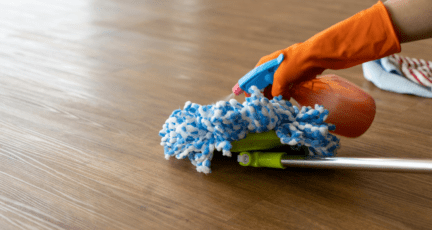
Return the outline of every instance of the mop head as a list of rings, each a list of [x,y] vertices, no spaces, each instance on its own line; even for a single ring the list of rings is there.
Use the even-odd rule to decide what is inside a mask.
[[[304,107],[300,110],[288,101],[284,100],[279,96],[269,101],[255,86],[251,87],[253,94],[242,104],[234,99],[228,101],[220,101],[213,105],[200,105],[187,101],[183,110],[175,110],[167,120],[159,134],[162,138],[161,143],[164,148],[165,159],[174,156],[178,159],[189,158],[192,164],[196,166],[198,172],[211,173],[211,161],[215,149],[225,156],[231,156],[231,142],[243,139],[249,133],[260,133],[275,129],[277,135],[280,139],[281,143],[293,146],[308,146],[310,156],[334,156],[339,146],[339,139],[327,131],[335,129],[335,126],[324,122],[329,112],[323,106],[315,105],[315,110],[311,107]]]

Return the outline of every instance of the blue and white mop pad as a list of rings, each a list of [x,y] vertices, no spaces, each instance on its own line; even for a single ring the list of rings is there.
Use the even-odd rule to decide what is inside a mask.
[[[380,59],[368,62],[362,64],[363,72],[365,78],[373,83],[379,88],[388,91],[404,94],[410,94],[423,97],[432,98],[432,92],[431,88],[432,84],[432,63],[421,60],[395,55],[391,55]]]
[[[310,107],[304,107],[300,110],[288,101],[284,100],[279,96],[269,100],[260,92],[256,86],[252,86],[252,95],[242,104],[233,98],[229,101],[220,101],[213,105],[200,105],[187,101],[183,110],[175,110],[166,121],[158,135],[162,136],[161,143],[164,148],[165,159],[174,156],[178,159],[189,158],[192,164],[196,166],[198,172],[210,173],[211,160],[215,149],[225,156],[231,156],[231,142],[243,139],[249,133],[261,133],[271,130],[275,130],[282,143],[293,146],[308,146],[310,156],[334,156],[339,146],[339,139],[327,131],[336,129],[334,125],[325,123],[329,111],[322,106],[316,104],[314,109]]]

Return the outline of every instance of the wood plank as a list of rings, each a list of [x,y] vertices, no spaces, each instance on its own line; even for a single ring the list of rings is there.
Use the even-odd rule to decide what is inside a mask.
[[[84,1],[25,0],[21,1],[2,1],[0,5],[0,229],[284,229],[428,229],[432,223],[432,190],[431,175],[362,172],[342,170],[290,169],[284,170],[240,167],[234,157],[215,156],[212,162],[212,174],[199,174],[188,160],[165,160],[158,133],[168,116],[189,101],[201,104],[211,104],[229,95],[232,86],[257,63],[260,57],[304,40],[376,2],[372,0],[358,1],[329,0],[311,1],[288,0],[252,1],[239,0],[223,1],[196,0],[138,1],[132,0]],[[342,157],[389,157],[430,159],[432,151],[432,103],[430,99],[382,91],[364,78],[360,65],[349,69],[323,72],[337,74],[355,83],[373,96],[377,105],[377,114],[371,127],[363,136],[354,139],[341,137],[341,147],[337,154]],[[402,45],[402,55],[432,60],[432,40],[425,40]]]

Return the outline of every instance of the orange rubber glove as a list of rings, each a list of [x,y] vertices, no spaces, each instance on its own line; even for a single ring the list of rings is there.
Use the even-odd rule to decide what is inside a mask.
[[[381,58],[401,51],[400,42],[395,32],[389,15],[383,3],[379,2],[369,8],[360,12],[349,18],[319,33],[302,43],[295,44],[285,49],[277,51],[260,59],[257,66],[268,61],[277,58],[282,52],[285,58],[275,73],[271,92],[272,96],[282,95],[287,101],[291,96],[291,87],[295,84],[312,79],[323,72],[326,69],[341,69],[348,68],[369,61]],[[264,93],[268,96],[270,88],[267,88]]]

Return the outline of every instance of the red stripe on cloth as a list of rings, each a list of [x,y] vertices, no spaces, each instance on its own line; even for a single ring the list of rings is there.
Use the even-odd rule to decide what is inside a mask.
[[[421,85],[425,86],[414,73],[411,69],[408,69],[412,77],[413,76]]]
[[[395,55],[396,60],[398,61],[399,65],[402,65],[403,61],[401,57],[397,55]]]
[[[403,63],[405,63],[409,68],[410,64],[407,60],[406,57],[401,57],[403,61]]]
[[[411,58],[405,57],[409,65],[409,67],[415,67],[415,63],[410,59]]]
[[[432,74],[432,73],[431,69],[426,67],[427,66],[425,66],[421,69],[427,73],[429,78],[430,78],[430,77]]]
[[[411,60],[413,61],[416,67],[420,67],[421,65],[419,61],[417,60],[419,59],[412,58]]]
[[[424,74],[421,70],[417,70],[428,82],[432,83],[431,79],[430,79],[425,75]]]
[[[409,67],[408,69],[407,65],[402,65],[401,67],[403,68],[401,69],[404,77],[408,78],[411,81],[415,83],[419,83],[409,71]]]
[[[430,65],[429,67],[429,62],[425,61],[424,59],[420,59],[419,61],[421,65],[420,69],[419,67],[418,70],[418,71],[422,73],[425,78],[430,82],[432,83],[431,75],[432,73]],[[423,74],[426,73],[427,75],[427,76]]]

